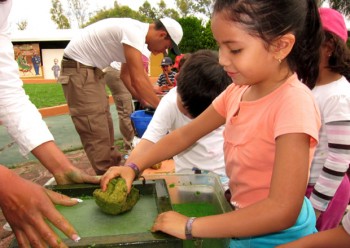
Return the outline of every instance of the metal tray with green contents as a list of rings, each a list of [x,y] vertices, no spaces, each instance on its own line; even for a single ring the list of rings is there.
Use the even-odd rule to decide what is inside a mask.
[[[56,206],[59,211],[63,214],[78,231],[81,238],[78,244],[66,238],[59,230],[54,229],[69,247],[141,247],[145,248],[150,247],[182,247],[182,241],[169,235],[159,232],[153,234],[150,230],[157,215],[162,212],[172,210],[170,199],[166,184],[163,179],[155,179],[157,180],[135,181],[133,185],[140,191],[140,199],[131,210],[122,214],[114,216],[103,213],[96,204],[92,194],[95,189],[100,185],[79,184],[75,185],[48,186],[48,188],[66,195],[83,199],[83,202],[71,207]],[[11,247],[17,247],[14,241]]]
[[[227,201],[224,195],[224,190],[221,184],[219,177],[212,173],[207,174],[169,174],[161,175],[157,174],[147,175],[146,179],[156,179],[163,178],[166,182],[173,209],[178,212],[189,217],[199,217],[224,213],[232,211],[230,204]],[[224,248],[229,247],[229,238],[224,239],[205,239],[187,240],[183,241],[183,248]]]

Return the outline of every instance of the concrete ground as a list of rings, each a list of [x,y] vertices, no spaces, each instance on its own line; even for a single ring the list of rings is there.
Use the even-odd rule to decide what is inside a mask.
[[[63,115],[44,117],[44,119],[53,135],[57,144],[64,152],[73,150],[82,149],[82,145],[79,136],[76,131],[73,123],[70,116],[67,114],[63,114]],[[6,130],[4,126],[0,125],[0,163],[10,168],[26,162],[37,161],[35,157],[30,154],[27,159],[19,153],[17,144],[12,141]],[[112,116],[114,124],[115,136],[116,139],[120,139],[121,135],[119,131],[119,127],[117,113],[114,104],[110,104],[110,109]]]

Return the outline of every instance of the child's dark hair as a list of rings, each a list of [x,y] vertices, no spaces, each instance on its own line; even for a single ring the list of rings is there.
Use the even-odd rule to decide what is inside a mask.
[[[338,73],[346,77],[346,78],[350,83],[350,49],[349,49],[344,41],[336,35],[330,32],[326,31],[325,32],[325,43],[328,43],[327,42],[332,44],[334,48],[334,50],[329,58],[328,62],[328,66],[327,68],[334,72]]]
[[[219,63],[218,55],[217,52],[209,50],[200,50],[190,55],[182,67],[177,82],[177,92],[180,96],[184,107],[188,112],[194,118],[201,114],[221,92],[225,90],[228,85],[232,83],[232,79],[227,74]]]
[[[319,52],[323,38],[322,33],[321,22],[319,16],[316,0],[224,0],[215,0],[213,15],[220,12],[225,14],[228,20],[239,23],[246,27],[247,31],[253,36],[259,37],[265,42],[267,47],[275,40],[281,36],[291,32],[295,35],[296,41],[291,53],[286,58],[291,70],[297,72],[298,76],[309,88],[314,88],[319,71],[318,67],[320,56]]]
[[[184,54],[182,58],[180,60],[178,66],[178,70],[179,72],[181,68],[185,62],[190,56],[192,54],[189,53],[185,53],[187,54]]]

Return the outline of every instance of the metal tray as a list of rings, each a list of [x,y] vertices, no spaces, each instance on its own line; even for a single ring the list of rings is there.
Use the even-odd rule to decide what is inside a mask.
[[[79,184],[71,185],[55,185],[46,187],[71,197],[83,198],[84,202],[72,207],[57,206],[57,208],[73,225],[78,230],[81,240],[76,243],[67,238],[58,230],[54,228],[59,235],[69,247],[141,247],[145,248],[152,247],[171,247],[183,247],[182,240],[160,232],[154,233],[150,232],[150,229],[153,224],[155,217],[161,212],[172,210],[170,199],[166,184],[164,179],[154,179],[156,180],[138,181],[134,181],[134,186],[140,190],[140,199],[133,209],[123,214],[115,216],[104,214],[97,206],[92,196],[92,192],[100,185]],[[18,247],[15,239],[10,247]]]

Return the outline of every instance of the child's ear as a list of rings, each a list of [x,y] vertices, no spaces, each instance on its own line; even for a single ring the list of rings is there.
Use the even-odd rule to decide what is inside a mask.
[[[289,33],[282,36],[273,42],[272,48],[272,52],[275,53],[274,57],[278,60],[282,60],[286,58],[288,56],[292,49],[295,43],[295,37],[293,34]]]
[[[335,49],[335,45],[333,40],[329,40],[325,42],[324,41],[324,46],[326,50],[327,55],[330,56],[331,56]]]

